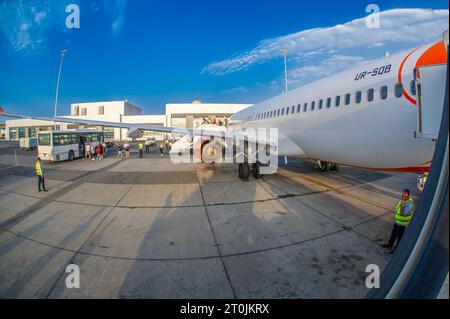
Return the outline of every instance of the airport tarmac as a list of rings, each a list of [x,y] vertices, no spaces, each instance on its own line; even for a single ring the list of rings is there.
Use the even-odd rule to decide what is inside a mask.
[[[15,146],[3,146],[0,151],[0,297],[5,298],[363,298],[368,291],[365,285],[367,264],[377,264],[382,271],[390,257],[389,251],[381,247],[388,239],[393,223],[392,211],[405,187],[416,193],[416,174],[375,172],[345,167],[336,172],[321,173],[310,162],[290,159],[286,165],[282,162],[277,174],[264,176],[261,180],[239,181],[236,165],[173,164],[167,155],[161,159],[156,149],[140,160],[134,151],[130,159],[118,160],[112,156],[100,161],[79,160],[54,164],[43,164],[50,193],[38,193],[33,167],[34,154],[21,152],[14,156]],[[80,267],[80,289],[68,289],[65,284],[68,274],[64,271],[70,263]]]

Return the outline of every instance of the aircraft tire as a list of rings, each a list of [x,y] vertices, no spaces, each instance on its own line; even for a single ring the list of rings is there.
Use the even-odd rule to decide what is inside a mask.
[[[319,161],[321,160],[317,161],[318,166],[320,171],[323,172],[324,172],[328,171],[329,167],[329,163],[325,161]]]

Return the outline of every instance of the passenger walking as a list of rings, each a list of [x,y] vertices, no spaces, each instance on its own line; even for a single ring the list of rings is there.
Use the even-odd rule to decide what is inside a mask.
[[[124,145],[125,153],[126,158],[129,158],[130,156],[130,146],[127,141]]]
[[[145,141],[146,151],[147,154],[150,153],[150,142],[148,139]]]
[[[102,145],[103,147],[103,153],[106,157],[107,151],[107,145],[104,141]]]
[[[138,145],[139,153],[139,158],[143,158],[143,145],[141,141]]]
[[[40,192],[45,191],[43,192],[48,192],[48,191],[45,186],[44,173],[42,168],[41,161],[40,157],[37,157],[37,160],[35,164],[36,174],[38,178],[38,191]],[[41,186],[42,184],[42,188],[41,190]]]
[[[94,144],[91,144],[90,149],[90,158],[93,160],[95,160],[95,156],[96,148]]]
[[[90,149],[90,144],[86,144],[85,147],[85,159],[89,159],[91,158],[90,154],[91,156]]]
[[[101,146],[99,143],[96,148],[97,158],[97,160],[101,160],[102,159],[101,150]]]
[[[411,198],[409,189],[405,189],[402,194],[402,198],[397,204],[395,210],[394,219],[395,221],[388,244],[382,246],[385,248],[391,249],[397,241],[397,248],[403,236],[403,235],[413,216],[415,208],[415,201]],[[391,252],[392,254],[395,250],[395,247]]]
[[[163,157],[164,153],[164,148],[165,144],[164,141],[161,141],[159,147],[159,148],[161,155],[159,156]]]
[[[118,147],[118,151],[117,158],[122,158],[122,153],[123,149],[121,145],[119,143]]]

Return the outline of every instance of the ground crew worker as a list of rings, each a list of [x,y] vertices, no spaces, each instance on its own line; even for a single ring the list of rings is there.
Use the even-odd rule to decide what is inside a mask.
[[[139,158],[143,158],[143,144],[141,142],[138,144],[139,154]]]
[[[412,218],[415,209],[415,205],[414,200],[411,198],[409,189],[405,189],[402,196],[402,200],[400,200],[396,206],[395,213],[394,217],[395,221],[388,244],[382,246],[385,248],[391,249],[397,240],[397,247],[404,233]],[[395,250],[395,249],[391,251],[392,254]]]
[[[42,192],[42,189],[45,193],[46,192],[48,191],[45,186],[44,175],[41,163],[41,160],[39,156],[35,164],[36,174],[38,178],[38,188],[39,192]],[[41,190],[41,186],[42,184],[42,188]]]
[[[150,153],[150,142],[148,139],[145,141],[146,151],[147,154]]]
[[[161,155],[159,156],[163,157],[164,153],[164,148],[165,144],[164,141],[161,141],[159,147],[160,153]]]

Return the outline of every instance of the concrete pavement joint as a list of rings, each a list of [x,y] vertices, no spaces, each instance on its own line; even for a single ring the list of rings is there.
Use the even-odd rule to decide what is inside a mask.
[[[70,263],[74,263],[75,258],[77,257],[79,253],[92,236],[109,216],[114,209],[113,206],[105,215],[92,231],[89,234],[80,246],[80,248],[74,252],[74,254],[71,258]],[[48,299],[51,294],[65,272],[65,267],[53,284],[48,293],[45,298]],[[130,186],[126,192],[124,193],[122,197],[117,200],[116,204],[118,203],[129,193],[133,186],[131,184]]]
[[[204,206],[206,216],[214,239],[215,245],[225,273],[227,279],[233,294],[234,299],[238,299],[229,274],[222,256],[222,254],[219,246],[217,240],[208,212],[206,205],[206,203],[202,189],[200,183],[200,181],[198,181],[200,192]]]

